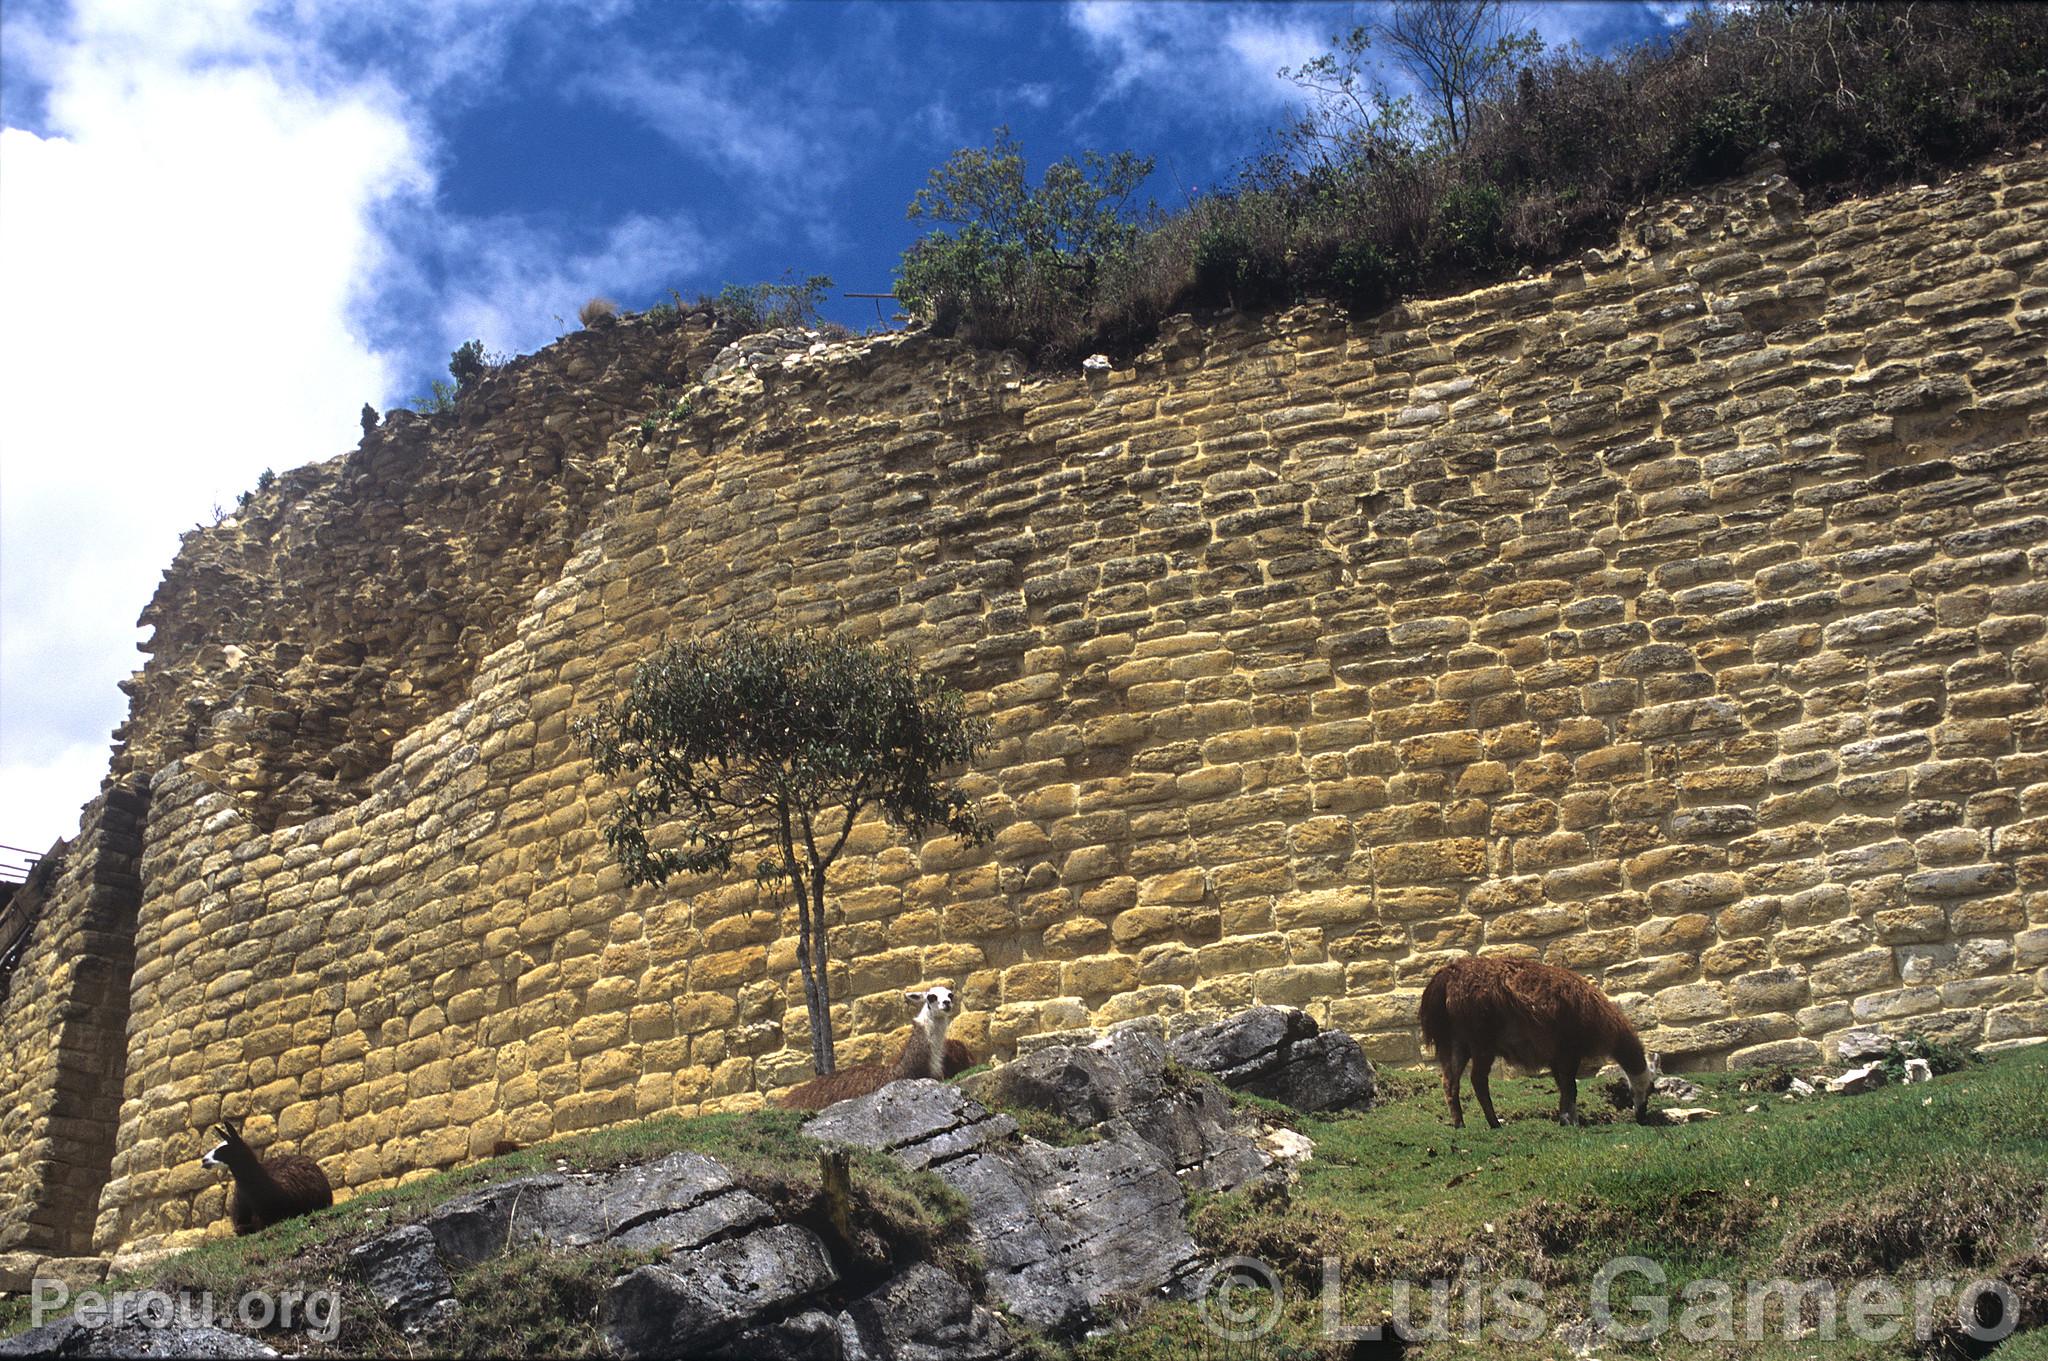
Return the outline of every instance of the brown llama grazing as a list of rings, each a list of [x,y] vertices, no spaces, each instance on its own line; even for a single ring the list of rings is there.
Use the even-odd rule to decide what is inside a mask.
[[[840,1101],[868,1094],[893,1081],[909,1078],[944,1078],[972,1066],[972,1057],[962,1043],[945,1037],[957,1004],[952,989],[940,985],[923,992],[906,992],[905,999],[915,1013],[910,1034],[896,1060],[890,1064],[862,1064],[815,1077],[777,1096],[777,1102],[787,1109],[813,1111]]]
[[[201,1157],[202,1166],[231,1171],[235,1183],[229,1199],[229,1212],[237,1235],[246,1235],[282,1221],[333,1205],[330,1182],[316,1161],[301,1155],[281,1155],[267,1160],[259,1159],[232,1123],[226,1122],[217,1127],[223,1141]]]
[[[1577,1124],[1577,1078],[1583,1060],[1611,1056],[1629,1076],[1636,1122],[1647,1123],[1647,1102],[1652,1080],[1648,1058],[1633,1026],[1611,1000],[1581,976],[1564,968],[1516,958],[1466,957],[1444,966],[1427,984],[1420,1004],[1423,1037],[1436,1049],[1454,1127],[1464,1126],[1459,1086],[1466,1063],[1472,1064],[1472,1088],[1491,1128],[1500,1127],[1490,1096],[1490,1069],[1497,1056],[1528,1070],[1549,1068],[1559,1087],[1561,1124]]]

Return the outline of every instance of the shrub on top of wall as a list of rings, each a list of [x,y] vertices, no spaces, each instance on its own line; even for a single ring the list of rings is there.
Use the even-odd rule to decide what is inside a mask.
[[[1661,196],[1738,173],[1764,155],[1776,156],[1792,181],[1827,198],[1933,174],[2048,133],[2048,10],[2032,5],[1780,4],[1696,13],[1670,37],[1602,58],[1567,50],[1532,57],[1526,45],[1455,128],[1380,94],[1350,105],[1349,126],[1306,120],[1282,132],[1287,149],[1252,164],[1234,188],[1140,223],[1123,210],[1139,182],[1087,176],[1079,162],[1056,163],[1038,190],[1028,187],[1015,144],[1000,132],[994,147],[959,152],[933,176],[934,187],[960,183],[968,171],[1004,189],[997,206],[1083,209],[1115,248],[1076,250],[1020,235],[1018,213],[935,213],[929,187],[911,211],[966,225],[929,235],[904,254],[896,291],[908,309],[982,344],[1015,348],[1037,363],[1067,363],[1095,349],[1130,351],[1145,343],[1162,317],[1189,306],[1251,306],[1321,295],[1366,310],[1410,294],[1484,281],[1609,238],[1628,210]],[[1335,71],[1368,80],[1357,33],[1294,74],[1307,89],[1324,88]],[[1149,163],[1126,152],[1086,164],[1149,171]],[[1093,193],[1060,198],[1052,192],[1067,181]]]

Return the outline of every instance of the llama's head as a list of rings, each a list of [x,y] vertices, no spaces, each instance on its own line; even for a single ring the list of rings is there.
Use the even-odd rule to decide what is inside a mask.
[[[202,1166],[213,1169],[230,1170],[229,1165],[224,1155],[230,1150],[243,1144],[239,1134],[232,1124],[225,1122],[215,1128],[220,1137],[220,1142],[203,1154],[201,1160]]]
[[[934,989],[925,989],[920,993],[904,993],[903,998],[915,1015],[925,1015],[929,1013],[935,1017],[952,1017],[952,1011],[962,1004],[952,998],[952,990],[942,984]]]
[[[915,1022],[942,1029],[949,1023],[957,1007],[956,996],[951,988],[941,985],[918,991],[906,992],[905,997],[914,1014]]]
[[[1644,1071],[1629,1075],[1634,1119],[1639,1124],[1649,1124],[1648,1101],[1655,1083],[1662,1073],[1660,1053],[1646,1050]]]

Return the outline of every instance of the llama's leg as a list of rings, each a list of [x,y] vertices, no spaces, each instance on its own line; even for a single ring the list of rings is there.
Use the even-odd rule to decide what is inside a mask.
[[[1575,1126],[1581,1123],[1576,1108],[1577,1094],[1576,1081],[1577,1061],[1560,1062],[1553,1070],[1560,1097],[1559,1122],[1567,1126]]]
[[[1448,1042],[1440,1049],[1439,1056],[1442,1073],[1442,1082],[1451,1114],[1453,1127],[1463,1128],[1464,1120],[1459,1088],[1469,1055],[1462,1047],[1454,1042]]]
[[[1472,1084],[1475,1095],[1490,1127],[1497,1129],[1502,1123],[1495,1113],[1490,1094],[1490,1072],[1495,1055],[1482,1052],[1474,1054],[1472,1062]]]

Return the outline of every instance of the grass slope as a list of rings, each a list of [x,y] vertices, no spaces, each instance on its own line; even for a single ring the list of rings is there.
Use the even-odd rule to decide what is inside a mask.
[[[1100,1337],[1082,1348],[1087,1361],[1365,1355],[1323,1337],[1319,1325],[1324,1258],[1337,1264],[1346,1324],[1384,1319],[1398,1279],[1418,1282],[1408,1317],[1425,1324],[1432,1316],[1422,1282],[1451,1281],[1455,1332],[1469,1279],[1491,1292],[1503,1278],[1526,1278],[1542,1288],[1542,1308],[1555,1326],[1585,1318],[1595,1272],[1616,1256],[1648,1257],[1669,1276],[1653,1293],[1638,1277],[1619,1281],[1616,1304],[1639,1292],[1667,1296],[1674,1324],[1685,1312],[1687,1283],[1711,1277],[1736,1283],[1735,1343],[1665,1337],[1656,1355],[1713,1357],[1891,1357],[1911,1355],[1910,1336],[1889,1345],[1784,1339],[1778,1312],[1758,1311],[1768,1337],[1746,1341],[1745,1280],[1978,1277],[2038,1247],[2048,1175],[2048,1046],[2034,1046],[1920,1085],[1800,1101],[1746,1088],[1759,1074],[1696,1074],[1718,1119],[1644,1129],[1608,1111],[1604,1123],[1577,1130],[1554,1125],[1555,1089],[1547,1079],[1494,1079],[1503,1129],[1450,1128],[1437,1083],[1398,1073],[1393,1102],[1363,1115],[1293,1120],[1318,1146],[1296,1185],[1283,1193],[1237,1193],[1200,1200],[1192,1215],[1197,1239],[1217,1255],[1244,1254],[1269,1264],[1280,1278],[1284,1312],[1272,1335],[1236,1343],[1216,1337],[1191,1304],[1152,1309],[1124,1335]],[[1569,1355],[1554,1334],[1520,1345],[1491,1334],[1476,1342],[1455,1337],[1410,1345],[1407,1357]],[[2021,1333],[1994,1354],[2001,1359],[2041,1354],[2045,1336]],[[1599,1355],[1652,1354],[1650,1345],[1608,1346]]]

